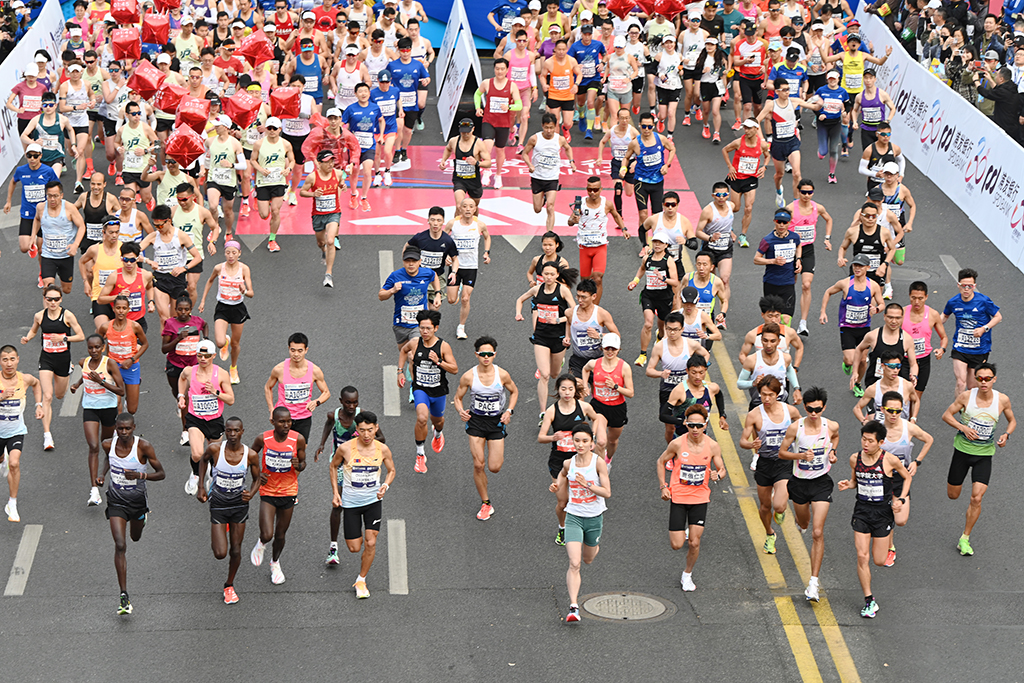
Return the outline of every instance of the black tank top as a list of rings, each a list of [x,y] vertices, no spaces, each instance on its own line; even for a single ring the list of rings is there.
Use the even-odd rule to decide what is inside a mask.
[[[461,139],[457,140],[455,152],[453,156],[454,160],[453,182],[457,181],[470,186],[477,186],[481,185],[481,180],[478,162],[475,157],[475,149],[478,139],[474,138],[473,142],[468,152],[463,150],[461,146]]]
[[[534,277],[537,284],[543,284],[542,273],[545,266],[550,265],[560,268],[561,258],[557,253],[552,261],[545,260],[547,257],[543,250],[537,260],[534,270]]]
[[[540,313],[535,328],[535,336],[552,337],[563,337],[565,332],[565,322],[557,323],[542,322],[547,317],[555,318],[564,316],[568,307],[567,303],[561,295],[561,284],[556,282],[554,292],[546,293],[544,285],[540,285],[538,293],[533,298],[534,309]]]
[[[42,339],[42,352],[54,355],[61,354],[70,356],[70,344],[66,342],[62,341],[58,343],[48,343],[47,335],[57,334],[70,336],[74,333],[71,328],[64,320],[66,309],[61,308],[57,319],[50,319],[47,312],[44,310],[40,327],[40,335]],[[60,351],[50,347],[54,346],[55,344],[57,348],[63,347]]]
[[[710,391],[706,385],[702,385],[703,392],[699,397],[695,397],[687,384],[685,399],[679,406],[673,406],[673,412],[678,418],[674,431],[676,436],[681,436],[687,432],[686,428],[681,419],[686,409],[693,405],[703,405],[710,413],[711,405],[711,396]]]
[[[645,263],[645,275],[644,288],[648,295],[653,296],[672,296],[672,290],[664,281],[668,278],[669,272],[668,264],[669,264],[668,256],[662,259],[655,260],[653,256],[648,256]],[[660,282],[653,277],[652,271],[660,271],[662,276]],[[651,287],[655,282],[661,283]]]
[[[448,386],[447,373],[436,363],[429,358],[430,351],[434,351],[440,360],[444,360],[442,353],[442,340],[436,337],[435,344],[431,347],[426,347],[420,338],[412,360],[413,390],[421,390],[431,397],[440,397],[448,394]]]
[[[100,207],[93,207],[91,203],[91,193],[87,198],[82,212],[83,216],[83,220],[86,225],[86,238],[90,243],[94,243],[102,239],[103,220],[107,214],[106,195],[103,196]],[[99,231],[96,234],[97,226]]]
[[[884,452],[880,453],[877,461],[872,465],[866,465],[863,461],[863,453],[859,451],[855,467],[857,504],[880,505],[891,506],[893,482],[891,477],[885,475],[883,463]]]
[[[864,386],[869,386],[882,377],[881,355],[883,351],[889,350],[898,354],[902,365],[898,376],[910,380],[910,367],[909,360],[904,347],[904,331],[900,329],[897,342],[893,344],[888,344],[883,341],[884,327],[879,329],[878,336],[874,348],[869,355]]]
[[[869,147],[870,151],[869,160],[869,169],[877,169],[889,161],[896,162],[896,158],[892,151],[891,144],[889,152],[883,154],[878,151],[875,141]],[[874,176],[869,176],[867,180],[867,188],[868,190],[877,185],[881,184],[881,180]]]
[[[587,421],[580,401],[575,400],[575,408],[573,412],[568,414],[564,414],[560,412],[557,400],[554,406],[554,416],[552,422],[552,428],[553,432],[571,432],[572,428],[576,425]],[[552,454],[559,453],[564,453],[571,454],[576,452],[570,436],[565,438],[552,442]]]
[[[867,254],[871,259],[871,265],[869,266],[868,275],[874,279],[878,279],[873,275],[884,259],[886,253],[883,242],[881,238],[881,228],[876,227],[874,234],[869,235],[864,232],[863,225],[858,227],[858,235],[856,240],[853,245],[853,255],[855,256],[862,253]]]

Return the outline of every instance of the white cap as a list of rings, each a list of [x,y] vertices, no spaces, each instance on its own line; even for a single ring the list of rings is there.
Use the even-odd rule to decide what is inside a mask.
[[[336,107],[331,107],[326,111],[325,116],[330,117],[334,116],[339,118],[343,115],[340,109]]]
[[[926,6],[926,8],[931,9],[937,9],[942,7],[940,0],[931,0]]]
[[[898,163],[891,161],[885,163],[882,167],[882,172],[884,173],[899,174],[899,167]]]
[[[42,148],[39,144],[35,143],[30,143],[26,149],[26,152],[35,152],[40,153],[42,152]]]
[[[306,19],[310,19],[315,20],[316,16],[314,12],[310,11],[306,10],[308,11],[303,12],[301,16],[301,19],[305,20]]]
[[[667,34],[662,37],[662,43],[669,42],[673,42],[675,45],[676,41],[676,36],[671,33]]]
[[[528,7],[530,10],[537,11],[541,9],[541,4],[539,0],[532,0],[528,3]]]
[[[346,46],[345,51],[345,55],[355,55],[359,54],[360,50],[358,46],[350,44],[351,45]]]
[[[827,74],[827,79],[833,79],[831,78],[839,79],[840,77],[840,73],[834,70],[830,70]]]
[[[593,13],[589,10],[585,10],[580,13],[579,18],[580,21],[589,20],[593,20]]]
[[[627,43],[625,36],[615,36],[613,43],[613,48],[625,48]]]
[[[38,76],[38,64],[34,61],[27,64],[24,70],[24,76]]]
[[[652,238],[652,241],[657,241],[661,242],[666,245],[674,244],[672,238],[666,230],[660,230],[656,231]]]
[[[212,340],[207,339],[199,342],[197,349],[198,352],[203,353],[207,353],[212,354],[217,352],[217,348]]]
[[[268,128],[271,127],[275,127],[279,129],[281,128],[281,121],[277,116],[272,116],[265,122],[264,126]]]
[[[49,61],[45,56],[38,54],[34,57],[34,61],[38,64],[44,64],[48,62]]]
[[[601,343],[602,348],[610,348],[621,349],[621,340],[619,335],[615,333],[607,333],[602,336]]]
[[[19,9],[25,7],[24,1],[23,3],[22,0],[13,0],[15,1],[11,3],[11,8],[14,9]]]
[[[526,22],[524,21],[526,20],[521,17],[517,17],[512,21],[512,25],[518,25],[525,26]]]
[[[717,45],[718,41],[718,39],[714,37],[710,36],[708,36],[705,41],[705,44],[709,44],[713,43]]]
[[[193,24],[194,26],[195,20],[190,15],[186,15],[184,16],[183,16],[180,22],[181,25],[189,24]]]
[[[171,64],[172,60],[171,56],[167,53],[161,53],[156,60],[157,64],[164,63]]]
[[[749,118],[743,121],[742,126],[746,128],[757,128],[760,126],[754,118]]]
[[[216,126],[224,126],[230,128],[232,124],[231,119],[227,116],[222,114],[213,120],[213,124]]]
[[[82,71],[83,69],[82,64],[72,63],[67,67],[67,71],[69,72],[74,71]]]
[[[82,35],[82,29],[78,26],[76,26],[69,29],[69,34],[74,35]]]
[[[103,22],[106,23],[112,23],[116,24],[117,22],[110,13],[107,13],[103,18]]]

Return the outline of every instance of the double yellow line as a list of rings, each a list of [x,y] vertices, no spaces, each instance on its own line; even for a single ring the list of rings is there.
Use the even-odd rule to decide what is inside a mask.
[[[730,433],[716,430],[716,435],[730,480],[754,548],[770,590],[775,593],[774,602],[803,682],[822,681],[821,673],[802,621],[790,595],[779,595],[789,589],[777,557],[762,552],[764,529],[759,516],[756,489],[751,489],[744,465]],[[810,604],[836,670],[843,683],[860,683],[860,678],[828,600],[823,594],[818,602]],[[713,353],[721,375],[721,387],[728,392],[730,412],[745,417],[746,398],[737,386],[737,374],[723,342],[713,346]],[[810,575],[809,554],[802,535],[793,520],[793,515],[788,515],[780,528],[803,584],[809,583]],[[693,267],[688,253],[682,252],[681,258],[688,273]]]

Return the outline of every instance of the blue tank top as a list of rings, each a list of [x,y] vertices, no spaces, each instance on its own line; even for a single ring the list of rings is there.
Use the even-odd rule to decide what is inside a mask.
[[[663,181],[661,170],[664,164],[664,146],[659,136],[655,135],[655,141],[653,145],[648,146],[644,144],[642,137],[638,138],[640,151],[637,157],[634,176],[637,181],[652,184],[657,184]]]
[[[839,327],[858,328],[865,328],[870,326],[870,313],[871,293],[869,281],[865,290],[861,291],[856,290],[854,284],[854,277],[850,276],[847,296],[840,300],[839,309]]]
[[[305,84],[303,92],[312,96],[318,104],[321,104],[323,99],[323,84],[321,63],[318,55],[314,55],[314,63],[309,65],[304,64],[301,58],[296,59],[295,73],[302,76],[305,80]]]

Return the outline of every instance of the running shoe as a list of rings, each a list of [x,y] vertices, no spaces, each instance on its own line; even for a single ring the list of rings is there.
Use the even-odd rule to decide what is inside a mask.
[[[848,159],[849,155],[849,150],[847,149],[849,148],[844,145],[841,150],[840,154],[840,158],[843,159]]]
[[[271,572],[271,579],[273,584],[278,585],[285,583],[285,577],[281,568],[280,562],[271,560],[270,564]]]
[[[665,128],[665,124],[663,120],[659,119],[657,125],[657,129],[659,133],[663,133]]]
[[[37,288],[42,289],[44,286],[44,284],[40,273],[37,277],[38,277],[37,284]],[[35,257],[31,255],[31,249],[30,252],[30,256],[31,258],[35,258]],[[36,245],[33,245],[34,249]]]
[[[323,282],[323,287],[333,288],[333,277],[331,273],[326,273]]]
[[[187,431],[182,431],[179,441],[179,446],[184,446],[189,444],[189,437]]]
[[[330,546],[328,554],[325,563],[330,566],[335,566],[340,564],[340,560],[338,552],[338,548],[335,546]]]
[[[38,246],[34,241],[30,246],[28,253],[29,259],[35,259],[38,254]],[[41,282],[41,275],[40,280]]]
[[[776,536],[777,535],[773,534],[766,537],[763,547],[764,552],[768,554],[776,554],[775,542],[776,544]]]
[[[54,442],[51,434],[47,432],[43,436],[43,451],[50,451],[54,450]]]
[[[425,126],[424,122],[421,117],[421,119],[417,121],[416,126],[416,131],[420,131],[424,130]],[[368,597],[368,593],[367,596],[365,597]]]
[[[740,130],[742,127],[742,123],[738,118],[731,127],[731,130],[736,131]]]
[[[236,592],[232,586],[228,586],[224,588],[224,604],[234,604],[238,602],[239,598]]]
[[[638,106],[633,106],[631,109],[633,115],[638,115],[640,112],[640,107]]]
[[[691,116],[687,113],[682,120],[682,125],[686,127],[692,126],[691,125]]]
[[[746,235],[741,233],[738,237],[738,243],[741,248],[749,248],[749,243]]]
[[[335,249],[340,251],[341,247],[340,241],[338,237],[335,237],[333,241]]]
[[[399,150],[395,150],[395,151],[392,158],[392,164],[396,164],[400,161],[402,157],[400,148]]]
[[[223,219],[224,217],[223,207],[219,205],[218,204],[217,210],[218,208],[217,214],[218,212],[218,218]],[[153,209],[149,208],[149,203],[147,203],[147,209],[151,210]]]
[[[792,167],[791,163],[787,161],[786,163],[785,161],[784,171],[785,173],[790,174],[792,173]]]
[[[695,585],[691,578],[692,577],[683,572],[681,579],[681,589],[685,592],[692,592],[696,590]]]
[[[16,523],[21,521],[17,506],[16,500],[12,499],[5,505],[4,511],[8,516],[9,522],[14,522]]]
[[[443,432],[439,433],[435,433],[431,441],[431,446],[432,450],[436,453],[440,453],[443,449],[445,444],[445,438]]]
[[[356,593],[356,597],[359,599],[365,599],[370,597],[370,593],[365,582],[358,580],[352,585],[355,589]]]
[[[402,161],[408,161],[408,154],[406,149],[401,150],[402,157]]]
[[[113,161],[109,163],[107,171],[107,175],[114,175],[117,173],[116,169],[116,165]]]
[[[199,479],[196,474],[190,474],[184,486],[184,489],[187,495],[193,496],[196,495],[198,488],[198,483]]]
[[[969,538],[963,536],[958,540],[957,548],[962,556],[973,556],[974,552],[969,542]],[[13,521],[18,521],[16,520],[10,520]]]
[[[132,613],[133,608],[127,593],[123,592],[120,595],[119,606],[116,612],[119,615],[128,615]]]
[[[258,541],[257,542],[250,554],[250,560],[253,565],[257,567],[261,566],[264,557],[265,545]]]
[[[493,185],[494,189],[503,189],[503,184],[502,179],[500,174],[495,174]]]
[[[593,134],[591,129],[587,129],[584,134],[584,139],[587,140],[592,140],[593,138]]]
[[[894,549],[890,548],[883,566],[890,567],[894,566],[896,559],[896,553]]]
[[[230,384],[234,385],[239,384],[240,380],[237,368],[237,366],[230,366],[229,371]]]
[[[786,203],[785,200],[784,193],[782,189],[778,189],[776,193],[776,200],[775,198],[777,208],[784,208]]]
[[[468,339],[468,335],[466,333],[464,324],[458,324],[456,335],[457,339],[463,340]]]
[[[783,523],[786,516],[786,512],[785,510],[781,513],[774,513],[773,516],[775,523],[779,525]]]
[[[544,414],[543,412],[539,414],[538,425],[538,427],[543,426]]]
[[[121,173],[117,173],[115,180],[115,185],[119,186],[123,186],[124,185],[124,181]]]
[[[220,359],[223,361],[228,359],[230,355],[230,350],[231,338],[230,334],[226,334],[224,346],[220,348],[219,353]]]
[[[863,387],[859,383],[854,385],[852,393],[855,397],[860,398],[864,396],[865,391]]]
[[[702,138],[707,139],[711,137],[710,129],[708,125],[706,123],[702,128]]]
[[[248,218],[250,215],[250,207],[248,203],[243,201],[240,207],[240,218]]]
[[[712,141],[714,145],[719,145],[721,142],[721,137],[719,132],[715,132],[712,137]]]
[[[371,187],[381,187],[383,183],[383,177],[381,173],[377,173],[374,177],[372,182]]]
[[[756,471],[757,467],[757,464],[759,456],[756,452],[754,452],[751,461],[749,468],[752,471]]]
[[[805,597],[808,601],[819,602],[819,585],[816,583],[809,583],[804,593]]]
[[[102,500],[99,489],[98,487],[92,487],[88,500],[87,505],[90,506],[97,506],[101,504]]]
[[[490,185],[492,178],[492,172],[488,169],[484,169],[481,173],[481,182],[482,186],[486,187]]]
[[[414,467],[414,471],[418,473],[427,473],[426,456],[417,454],[415,463]]]
[[[579,622],[581,619],[579,611],[579,607],[576,605],[571,605],[569,609],[565,619],[566,623],[572,623]]]
[[[809,331],[806,324],[806,320],[801,320],[798,326],[797,333],[801,336],[807,337],[809,335]]]
[[[273,239],[268,242],[268,252],[275,253],[280,252],[280,247],[275,239]]]
[[[865,618],[874,618],[879,610],[878,604],[873,600],[869,601],[861,611],[860,615]]]
[[[383,185],[386,187],[391,187],[393,183],[392,176],[390,170],[385,170],[383,173]]]
[[[351,194],[350,197],[349,207],[354,210],[354,209],[358,208],[359,201],[358,194]]]
[[[586,129],[586,116],[580,116],[578,110],[574,116],[574,121],[576,121],[580,132],[584,132]]]
[[[565,537],[565,532],[564,528],[559,528],[554,541],[556,545],[562,546],[566,546],[564,535]]]
[[[297,194],[293,191],[289,190],[288,195],[288,204],[292,206],[297,206]]]
[[[835,174],[831,172],[828,176],[828,183],[831,184],[835,184],[837,183],[837,179]]]
[[[641,352],[634,362],[634,365],[641,367],[646,365],[648,360],[646,352]]]
[[[360,202],[360,209],[364,212],[369,212],[371,209],[371,207],[367,197],[363,197]]]
[[[77,181],[75,184],[74,189],[75,194],[80,194],[86,191],[81,181]]]
[[[852,365],[849,365],[844,362],[841,364],[842,370],[846,375],[850,375],[852,371]]]
[[[887,282],[884,287],[883,292],[883,298],[887,300],[891,300],[893,295],[893,288],[891,282]]]
[[[483,502],[479,511],[476,516],[478,520],[484,521],[488,521],[495,511],[493,506]]]

